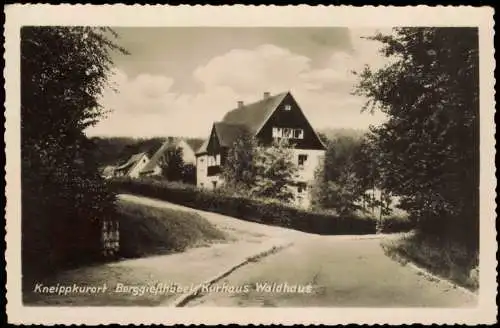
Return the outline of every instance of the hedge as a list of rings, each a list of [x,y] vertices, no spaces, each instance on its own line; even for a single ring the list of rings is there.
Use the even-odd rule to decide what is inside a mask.
[[[112,179],[110,183],[116,192],[135,194],[159,199],[193,208],[217,213],[230,216],[249,221],[284,227],[311,233],[332,235],[353,234],[372,234],[376,232],[376,221],[369,217],[360,217],[356,215],[346,216],[340,216],[329,213],[319,212],[301,209],[273,201],[254,199],[233,195],[199,189],[194,186],[153,179],[144,179],[134,180],[133,179]],[[411,229],[410,221],[389,217],[384,220],[384,232],[390,232],[407,231]]]

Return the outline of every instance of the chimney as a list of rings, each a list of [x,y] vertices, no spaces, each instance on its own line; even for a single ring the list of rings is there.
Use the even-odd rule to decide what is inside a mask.
[[[263,94],[263,98],[266,99],[268,99],[270,96],[270,92],[264,92]]]
[[[242,108],[244,106],[244,102],[243,101],[239,101],[237,102],[238,108]]]

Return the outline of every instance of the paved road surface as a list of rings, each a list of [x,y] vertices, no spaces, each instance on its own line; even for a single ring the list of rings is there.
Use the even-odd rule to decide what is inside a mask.
[[[214,291],[203,294],[189,302],[187,306],[330,306],[356,307],[468,307],[475,306],[477,301],[476,296],[451,287],[442,281],[431,281],[410,267],[401,265],[386,256],[380,246],[381,238],[394,238],[385,236],[374,238],[367,236],[321,236],[239,220],[213,213],[193,210],[204,216],[212,223],[225,230],[248,232],[261,236],[293,240],[293,246],[255,262],[244,266],[214,285],[212,291],[219,287],[219,292]],[[311,285],[312,293],[292,293],[256,291],[256,284],[264,282],[305,286]],[[122,199],[139,202],[147,205],[185,209],[185,207],[156,200],[128,195],[121,195]],[[248,286],[250,292],[245,292],[244,286]]]
[[[222,306],[315,307],[471,307],[476,306],[476,297],[452,287],[441,281],[431,281],[413,269],[395,262],[386,256],[380,246],[380,239],[352,239],[329,236],[320,236],[300,240],[293,246],[280,252],[243,267],[218,283],[221,291],[225,286],[249,286],[250,291],[238,293],[212,292],[192,300],[187,306]],[[290,286],[311,286],[311,293],[305,288],[302,293],[256,291],[257,285],[266,282],[280,284],[286,283]]]

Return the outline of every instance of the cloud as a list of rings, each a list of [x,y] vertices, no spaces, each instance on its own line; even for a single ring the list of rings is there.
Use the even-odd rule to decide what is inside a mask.
[[[205,86],[205,89],[215,86],[220,86],[229,87],[239,94],[244,95],[251,95],[257,93],[262,93],[267,86],[271,87],[275,90],[284,90],[292,84],[300,83],[300,74],[310,69],[310,58],[292,53],[288,50],[269,44],[263,44],[251,50],[238,49],[230,51],[209,61],[205,66],[198,67],[194,72],[194,77]]]
[[[168,105],[172,102],[176,95],[170,91],[174,81],[171,78],[159,75],[141,74],[131,80],[123,71],[117,69],[113,69],[110,81],[117,93],[110,88],[104,91],[101,103],[106,108],[121,112],[125,111],[135,115],[148,114],[152,114],[162,112],[169,109]]]
[[[265,90],[274,93],[290,90],[304,110],[314,128],[339,127],[367,128],[369,124],[376,124],[385,120],[381,114],[374,116],[359,113],[366,100],[350,94],[356,83],[356,77],[351,71],[361,69],[366,63],[376,68],[380,67],[388,61],[378,54],[379,47],[377,42],[362,39],[358,36],[367,35],[367,31],[356,31],[351,33],[353,48],[351,52],[333,51],[324,67],[316,68],[312,67],[310,58],[272,44],[263,44],[252,49],[234,49],[212,58],[203,65],[198,66],[193,72],[185,72],[201,85],[201,91],[194,93],[172,91],[172,86],[175,82],[171,77],[159,74],[141,74],[135,77],[129,77],[121,69],[116,69],[112,79],[119,93],[114,93],[109,90],[104,91],[102,102],[105,107],[114,109],[110,116],[88,131],[89,135],[127,135],[139,137],[176,135],[206,137],[213,122],[221,119],[225,113],[236,106],[236,100],[242,100],[246,102],[259,100]]]
[[[132,78],[119,69],[113,69],[111,83],[113,87],[105,90],[102,96],[101,103],[103,107],[111,111],[107,117],[86,132],[90,135],[114,135],[140,137],[177,135],[182,136],[204,136],[209,133],[209,129],[213,121],[221,118],[225,111],[232,106],[238,95],[228,88],[220,86],[211,87],[209,91],[196,94],[177,93],[170,91],[174,79],[161,75],[142,74]]]

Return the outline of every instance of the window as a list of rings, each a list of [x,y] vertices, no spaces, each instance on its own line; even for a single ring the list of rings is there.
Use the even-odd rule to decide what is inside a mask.
[[[307,161],[307,157],[309,157],[305,154],[299,154],[298,157],[298,165],[300,166],[304,166],[305,162]]]
[[[221,158],[220,154],[218,154],[214,156],[208,156],[208,166],[217,166],[221,164]]]
[[[291,105],[288,104],[284,106],[284,110],[289,111],[291,110]]]
[[[299,193],[300,193],[304,192],[307,188],[307,186],[303,183],[299,183],[297,187],[298,194]]]
[[[293,138],[293,132],[294,130],[290,128],[284,128],[283,131],[283,138]]]
[[[281,138],[283,135],[283,129],[281,128],[273,127],[272,133],[272,137],[275,138]]]
[[[304,139],[304,133],[303,129],[294,129],[294,138],[297,139]]]
[[[217,181],[212,181],[213,187],[215,189],[217,185]]]
[[[304,139],[304,133],[303,129],[283,128],[273,127],[272,132],[272,137],[275,138],[280,138],[299,139]]]

